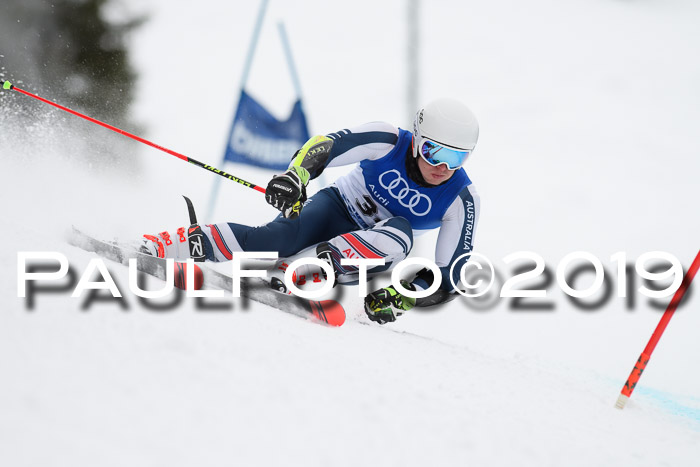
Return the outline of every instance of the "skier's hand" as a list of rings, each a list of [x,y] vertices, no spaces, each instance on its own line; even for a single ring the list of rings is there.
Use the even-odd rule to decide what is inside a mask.
[[[307,170],[301,167],[296,166],[291,168],[283,174],[273,177],[267,186],[265,196],[267,202],[282,212],[283,217],[293,219],[299,216],[303,205],[307,198],[306,193],[306,188],[309,178],[309,174]]]
[[[395,321],[398,316],[402,315],[404,311],[410,310],[415,305],[416,299],[404,296],[398,293],[393,286],[389,286],[370,293],[364,300],[364,309],[369,319],[380,324],[383,324]],[[409,291],[414,289],[407,281],[401,281],[401,285]]]

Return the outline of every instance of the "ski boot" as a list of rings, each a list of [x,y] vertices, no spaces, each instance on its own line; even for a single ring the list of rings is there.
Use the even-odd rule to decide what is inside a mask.
[[[338,271],[335,267],[332,254],[332,250],[328,242],[323,242],[317,245],[316,252],[316,257],[329,264],[334,272],[334,277],[331,279],[328,278],[325,269],[322,269],[322,272],[324,279],[333,281],[333,287],[337,286],[338,280]]]
[[[323,267],[319,271],[317,267],[313,265],[305,265],[300,267],[293,273],[292,278],[293,283],[298,287],[302,287],[309,283],[320,283],[324,280],[329,280]],[[303,254],[297,257],[287,258],[279,261],[271,274],[270,281],[270,285],[272,289],[280,293],[291,295],[292,293],[285,284],[284,280],[284,276],[289,264],[303,256]],[[334,266],[331,254],[331,250],[327,242],[323,242],[316,247],[316,254],[318,258],[329,264],[333,267],[334,275],[332,279],[334,288],[337,284],[338,273]]]
[[[183,261],[190,258],[189,244],[185,227],[180,227],[174,236],[168,232],[164,231],[156,235],[144,235],[138,249],[140,253],[161,258],[173,258],[177,260]]]

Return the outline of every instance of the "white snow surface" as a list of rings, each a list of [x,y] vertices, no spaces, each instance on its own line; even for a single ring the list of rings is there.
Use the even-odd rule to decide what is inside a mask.
[[[204,214],[213,176],[153,149],[132,145],[143,163],[128,173],[117,158],[89,164],[81,162],[107,130],[47,109],[41,120],[26,120],[13,103],[24,96],[0,94],[0,136],[3,245],[0,254],[0,466],[371,465],[696,466],[700,455],[700,303],[697,278],[688,301],[671,321],[625,410],[613,407],[622,386],[662,314],[637,294],[633,310],[614,295],[599,311],[577,310],[555,285],[547,290],[552,312],[513,311],[505,298],[483,312],[458,299],[437,311],[413,311],[384,327],[367,322],[353,287],[342,296],[349,318],[342,328],[328,328],[254,303],[245,310],[236,300],[231,311],[199,311],[191,299],[166,312],[143,309],[128,290],[127,268],[108,263],[129,308],[97,301],[86,310],[69,292],[37,295],[34,311],[17,294],[17,254],[21,251],[59,251],[79,276],[95,256],[65,244],[65,235],[72,224],[102,237],[128,239],[186,224],[186,209],[179,195],[188,194]],[[421,13],[421,100],[452,95],[469,104],[480,119],[482,137],[467,170],[483,198],[475,250],[490,257],[504,277],[511,275],[502,258],[521,249],[539,253],[552,268],[569,252],[592,251],[614,275],[610,255],[623,250],[632,261],[646,251],[667,250],[688,267],[699,248],[698,200],[700,95],[700,4],[689,0],[631,1],[612,0],[452,2],[423,2]],[[326,133],[370,120],[386,120],[408,128],[413,113],[404,107],[404,2],[271,2],[249,83],[251,91],[282,117],[294,99],[274,24],[286,20],[313,133]],[[134,64],[140,75],[134,113],[149,140],[218,166],[237,96],[240,74],[257,9],[256,2],[129,1],[132,10],[150,12],[151,20],[130,39]],[[275,216],[259,194],[225,181],[214,220],[259,224]],[[227,170],[264,186],[271,173],[229,165]],[[421,236],[413,254],[431,258],[435,236]],[[327,181],[348,171],[339,167],[328,172]]]

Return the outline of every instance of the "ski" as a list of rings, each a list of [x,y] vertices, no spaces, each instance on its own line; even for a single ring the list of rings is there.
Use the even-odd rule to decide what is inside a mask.
[[[333,326],[341,326],[345,321],[345,310],[339,302],[332,300],[314,301],[280,293],[273,290],[267,281],[257,278],[249,278],[241,283],[241,297],[246,298],[303,318]],[[128,265],[129,258],[137,258],[137,270],[162,280],[166,280],[166,260],[138,252],[134,248],[115,242],[104,241],[93,237],[73,227],[67,243],[123,265]],[[232,286],[232,278],[201,263],[196,263],[194,267],[202,269],[203,288],[210,289],[219,289],[231,291]],[[185,288],[185,262],[175,262],[175,285],[179,288]]]

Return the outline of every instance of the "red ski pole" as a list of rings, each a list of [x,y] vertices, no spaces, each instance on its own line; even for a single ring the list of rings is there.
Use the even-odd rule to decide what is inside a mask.
[[[615,406],[622,410],[629,399],[635,387],[667,325],[697,272],[700,267],[700,251],[699,251],[687,272],[682,282],[664,313],[660,321],[652,335],[647,345],[641,354],[621,391]]]
[[[13,90],[25,95],[33,98],[76,116],[125,136],[174,156],[180,159],[236,182],[247,187],[254,189],[265,194],[265,188],[255,185],[216,168],[159,145],[140,137],[118,128],[73,110],[26,91],[16,87],[8,81],[0,80],[3,90]]]

